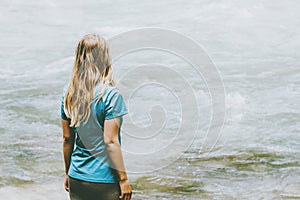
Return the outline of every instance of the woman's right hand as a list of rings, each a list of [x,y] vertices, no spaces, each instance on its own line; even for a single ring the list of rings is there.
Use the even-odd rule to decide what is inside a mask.
[[[126,180],[120,180],[119,183],[121,191],[121,196],[119,198],[122,200],[129,200],[131,199],[132,191],[130,184],[128,180],[129,179],[124,179]]]

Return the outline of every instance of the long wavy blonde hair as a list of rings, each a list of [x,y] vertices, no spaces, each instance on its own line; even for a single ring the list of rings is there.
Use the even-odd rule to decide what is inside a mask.
[[[72,74],[64,99],[64,110],[67,117],[71,119],[70,127],[74,126],[77,127],[81,125],[81,123],[86,124],[88,121],[91,111],[91,105],[94,98],[94,90],[97,84],[101,83],[101,90],[98,96],[97,103],[101,99],[106,88],[110,85],[115,87],[115,83],[113,79],[112,74],[111,58],[109,48],[107,41],[103,38],[96,34],[88,34],[83,37],[79,42],[76,51],[76,56],[73,70]]]

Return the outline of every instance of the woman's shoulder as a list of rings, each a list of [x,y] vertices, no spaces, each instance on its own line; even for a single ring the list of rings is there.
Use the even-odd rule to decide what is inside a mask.
[[[62,91],[62,95],[64,96],[68,88],[68,84],[64,84]]]
[[[120,94],[119,90],[116,86],[112,86],[110,85],[106,87],[104,93],[103,91],[102,100],[106,101],[110,99],[114,96]],[[101,87],[98,86],[97,88],[96,86],[95,97],[99,94],[100,94],[101,90]]]
[[[119,91],[117,87],[115,86],[108,86],[106,89],[105,93],[110,94],[120,93],[119,92]]]
[[[105,99],[109,99],[116,95],[119,95],[120,93],[119,89],[115,86],[108,86],[105,91],[104,94]]]

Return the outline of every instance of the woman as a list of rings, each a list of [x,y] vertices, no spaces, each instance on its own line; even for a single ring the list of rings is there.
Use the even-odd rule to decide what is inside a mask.
[[[64,184],[65,190],[69,192],[70,199],[87,200],[111,200],[122,199],[127,200],[131,199],[132,191],[126,173],[120,146],[121,142],[120,131],[124,115],[128,113],[122,96],[115,86],[112,76],[111,58],[107,42],[101,36],[94,34],[90,34],[83,37],[79,42],[76,51],[76,56],[72,75],[69,84],[64,88],[61,105],[61,112],[63,136],[63,148],[66,176]],[[76,147],[74,150],[74,143],[76,143]]]

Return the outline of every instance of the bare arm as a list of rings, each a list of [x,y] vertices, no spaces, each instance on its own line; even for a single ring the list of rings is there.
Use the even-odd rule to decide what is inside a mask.
[[[71,156],[71,155],[73,151],[75,138],[75,134],[73,130],[69,126],[69,121],[67,120],[63,120],[62,118],[62,122],[63,138],[63,152],[65,167],[65,171],[66,175],[68,175],[68,171],[70,166]]]
[[[123,199],[127,200],[131,199],[132,190],[131,189],[126,172],[124,163],[121,149],[120,144],[118,138],[118,134],[120,126],[120,117],[116,117],[118,118],[108,119],[110,120],[105,120],[104,125],[104,141],[106,145],[111,159],[120,179],[120,182],[119,182],[121,190],[121,194],[120,198]]]

